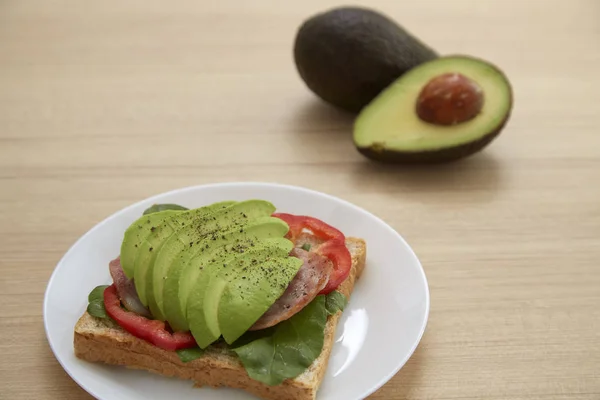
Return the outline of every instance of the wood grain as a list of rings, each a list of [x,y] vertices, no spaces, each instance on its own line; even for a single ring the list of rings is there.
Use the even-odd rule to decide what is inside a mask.
[[[73,242],[97,222],[125,206],[153,194],[188,185],[237,180],[274,181],[311,187],[346,199],[383,217],[411,243],[427,271],[432,299],[430,322],[424,339],[407,366],[371,399],[595,400],[600,398],[600,117],[600,2],[593,0],[372,1],[367,4],[383,10],[442,53],[465,53],[487,58],[503,68],[515,86],[515,110],[505,132],[484,153],[454,164],[427,168],[383,167],[368,162],[354,150],[350,137],[352,118],[321,103],[307,90],[296,73],[291,54],[294,32],[305,17],[339,3],[331,1],[178,1],[142,0],[95,2],[3,0],[0,5],[0,350],[4,360],[0,368],[0,397],[8,399],[91,399],[59,367],[45,340],[42,319],[42,293],[55,264]]]

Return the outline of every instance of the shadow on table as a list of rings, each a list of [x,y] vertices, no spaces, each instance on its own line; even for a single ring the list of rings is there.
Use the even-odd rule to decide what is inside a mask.
[[[464,159],[445,164],[425,165],[398,165],[382,164],[366,160],[351,167],[350,175],[361,191],[379,190],[383,187],[394,193],[401,193],[403,197],[416,197],[430,193],[449,196],[458,192],[469,192],[469,200],[476,202],[484,202],[493,199],[497,191],[503,187],[506,179],[501,164],[489,153],[484,152]]]
[[[290,122],[297,137],[298,150],[304,152],[319,152],[323,146],[329,146],[331,152],[332,135],[339,143],[339,159],[346,160],[354,158],[359,162],[348,163],[347,172],[355,186],[362,192],[372,190],[380,192],[400,193],[404,196],[419,196],[429,193],[436,193],[440,195],[462,192],[469,192],[469,199],[474,202],[483,202],[491,200],[499,189],[503,187],[506,179],[501,162],[493,156],[493,142],[489,148],[469,157],[448,163],[420,165],[386,164],[373,161],[359,155],[352,142],[352,127],[355,115],[336,108],[316,99],[311,100],[299,105]],[[325,165],[333,160],[323,159]],[[354,152],[349,158],[347,152]]]
[[[326,103],[316,98],[307,101],[296,106],[289,122],[293,131],[302,136],[303,140],[308,140],[307,136],[311,136],[315,140],[314,144],[318,144],[320,136],[309,135],[319,133],[323,135],[335,135],[335,137],[351,142],[352,138],[352,126],[356,115],[342,110]],[[308,143],[309,145],[314,143]]]

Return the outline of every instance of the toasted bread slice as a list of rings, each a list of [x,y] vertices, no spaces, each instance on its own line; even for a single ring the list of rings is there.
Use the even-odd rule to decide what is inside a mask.
[[[77,357],[92,362],[99,362],[145,370],[166,376],[192,380],[196,386],[229,387],[242,389],[267,400],[314,400],[324,376],[334,342],[335,332],[341,312],[329,317],[325,330],[325,339],[322,353],[305,372],[293,379],[289,379],[276,386],[268,386],[249,377],[239,360],[228,352],[210,347],[202,357],[184,364],[175,352],[166,351],[129,334],[112,321],[93,317],[86,312],[76,324],[74,335],[74,349]],[[349,276],[337,289],[349,298],[353,290],[355,282],[364,269],[366,256],[366,244],[364,240],[356,238],[347,238],[346,244],[352,255],[352,268]]]

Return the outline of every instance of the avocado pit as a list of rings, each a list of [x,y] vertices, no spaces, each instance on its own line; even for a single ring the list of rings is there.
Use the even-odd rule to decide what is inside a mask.
[[[483,107],[484,99],[483,91],[477,83],[462,74],[456,73],[446,73],[433,78],[424,86],[417,99],[416,106],[416,112],[420,119],[431,124],[447,126],[459,124],[470,120],[476,117],[481,111]]]

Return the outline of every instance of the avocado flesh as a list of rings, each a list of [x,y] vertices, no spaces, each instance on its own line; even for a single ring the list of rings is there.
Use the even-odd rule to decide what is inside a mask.
[[[387,16],[367,8],[346,6],[335,8],[313,16],[305,21],[297,32],[294,47],[294,60],[300,76],[307,86],[320,98],[333,105],[354,113],[358,112],[398,77],[417,66],[438,57],[437,53]]]
[[[510,83],[499,69],[485,61],[467,56],[448,56],[420,65],[399,78],[368,105],[359,115],[354,126],[354,142],[357,149],[368,157],[380,161],[397,162],[412,161],[417,162],[421,160],[430,162],[451,160],[467,156],[479,150],[489,143],[501,130],[508,118],[512,107],[512,92]],[[434,125],[423,121],[417,116],[415,105],[421,90],[432,79],[445,73],[459,73],[474,81],[482,88],[484,96],[483,108],[479,114],[471,120],[451,126]]]
[[[212,236],[206,239],[197,247],[202,250],[192,256],[188,253],[177,259],[170,269],[163,290],[164,308],[167,320],[174,330],[182,331],[189,330],[189,323],[187,319],[187,304],[188,298],[201,271],[206,265],[214,259],[219,259],[231,254],[234,249],[244,249],[252,247],[257,239],[282,237],[288,232],[289,228],[286,223],[276,217],[263,217],[250,221],[244,229],[235,229],[221,234],[213,240]]]
[[[153,258],[146,257],[147,263],[140,265],[136,264],[136,269],[145,269],[145,283],[148,305],[152,314],[156,319],[165,320],[163,293],[164,281],[175,258],[182,252],[199,252],[198,244],[208,236],[222,230],[228,230],[235,227],[239,230],[254,218],[270,215],[274,212],[275,208],[271,203],[260,200],[248,200],[223,208],[219,208],[214,212],[202,215],[195,215],[191,211],[187,214],[179,214],[176,219],[181,222],[181,228],[175,231],[167,238],[161,238],[161,242],[154,250]]]
[[[188,299],[186,313],[192,333],[200,347],[204,348],[219,338],[221,334],[218,323],[217,313],[219,300],[227,282],[232,280],[243,271],[261,265],[270,258],[283,260],[288,257],[293,246],[292,242],[284,238],[273,238],[269,239],[257,239],[255,245],[245,250],[240,248],[236,253],[220,260],[212,261],[203,268],[198,276]]]
[[[152,279],[151,269],[164,241],[174,232],[197,219],[201,219],[219,210],[225,209],[234,202],[221,202],[187,211],[171,213],[159,223],[150,227],[150,232],[142,242],[138,244],[133,270],[134,282],[138,296],[143,304],[149,307],[152,313],[155,317],[159,317],[160,315],[155,304],[153,293],[147,280]],[[151,218],[154,213],[141,218],[147,218]]]
[[[228,344],[232,343],[248,330],[270,307],[285,291],[303,263],[301,259],[294,257],[289,257],[284,259],[269,259],[256,268],[249,269],[248,271],[238,275],[230,281],[225,283],[218,305],[218,324],[223,337]]]
[[[125,274],[130,279],[134,277],[134,270],[135,260],[137,256],[139,247],[147,238],[157,226],[161,224],[173,215],[181,213],[182,211],[165,210],[161,212],[155,213],[141,217],[132,224],[125,232],[120,252],[120,261]]]
[[[184,311],[180,297],[180,282],[184,266],[179,257],[170,270],[164,285],[163,292],[163,303],[166,319],[175,331],[188,331],[190,328],[186,313]],[[225,258],[230,256],[231,252],[234,247],[245,249],[249,248],[254,242],[246,239],[245,234],[236,229],[236,231],[228,232],[224,239],[220,238],[214,241],[210,239],[200,242],[204,246],[201,253],[196,256],[200,265],[196,267],[198,275],[205,267],[206,263],[215,262],[219,262]],[[194,272],[190,271],[186,274],[194,275]]]

